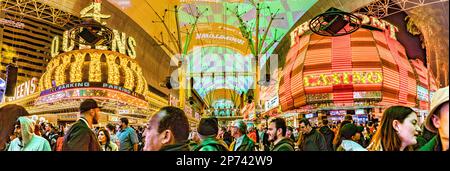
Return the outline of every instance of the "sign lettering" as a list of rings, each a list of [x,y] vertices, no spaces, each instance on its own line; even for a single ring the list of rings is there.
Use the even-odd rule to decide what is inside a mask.
[[[305,75],[304,78],[304,83],[305,87],[328,86],[336,85],[359,84],[378,84],[382,83],[383,79],[383,76],[381,72],[340,72],[342,73],[323,74],[315,75],[317,74]]]

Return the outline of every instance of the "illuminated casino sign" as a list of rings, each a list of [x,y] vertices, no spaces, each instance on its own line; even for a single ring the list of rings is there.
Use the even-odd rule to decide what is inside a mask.
[[[40,96],[43,96],[62,91],[72,89],[77,89],[84,88],[82,89],[91,88],[98,88],[111,90],[115,90],[144,100],[145,99],[143,95],[137,93],[123,87],[106,83],[96,82],[77,82],[79,83],[74,83],[64,84],[41,92]]]
[[[127,37],[125,32],[120,33],[116,30],[113,30],[114,35],[112,41],[108,47],[104,46],[98,46],[92,47],[85,45],[80,44],[79,49],[90,49],[109,50],[118,52],[129,56],[134,59],[136,58],[136,51],[135,49],[137,45],[136,40],[132,37]],[[51,56],[54,57],[63,52],[67,52],[75,50],[75,42],[69,38],[69,31],[65,31],[62,38],[62,43],[60,40],[59,36],[55,36],[52,41],[51,50]],[[101,22],[101,19],[106,19],[110,17],[110,15],[100,14],[101,7],[101,3],[94,2],[89,6],[81,10],[80,14],[82,18],[92,18],[97,21],[104,25],[107,23]],[[93,11],[90,14],[89,11]]]
[[[38,84],[39,80],[36,78],[34,77],[30,80],[26,81],[23,83],[19,85],[15,88],[15,96],[14,96],[16,100],[25,97],[34,93],[37,91]]]
[[[304,86],[307,87],[325,86],[338,85],[361,84],[378,84],[382,83],[383,79],[383,77],[382,72],[337,72],[339,73],[323,74],[317,74],[305,75],[304,78]]]
[[[397,27],[390,23],[384,20],[381,20],[375,17],[365,15],[361,14],[353,14],[355,15],[361,19],[361,24],[363,25],[367,25],[384,30],[390,32],[390,37],[395,40],[396,40],[396,32],[398,32],[399,31]],[[309,25],[311,20],[308,20],[308,21],[302,24],[297,27],[290,33],[291,41],[291,47],[295,45],[298,41],[298,37],[302,36],[306,32],[310,31]]]

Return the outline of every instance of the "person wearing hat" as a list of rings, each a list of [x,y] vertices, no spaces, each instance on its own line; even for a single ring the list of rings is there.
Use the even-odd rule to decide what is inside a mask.
[[[448,151],[449,147],[449,124],[448,126],[449,118],[449,86],[438,90],[433,96],[431,103],[430,111],[425,121],[425,127],[430,131],[438,134],[432,138],[429,142],[419,149],[421,151]]]
[[[358,127],[352,123],[348,123],[343,126],[342,126],[340,130],[340,134],[342,141],[336,151],[367,151],[366,149],[362,147],[359,143],[356,143],[360,140],[360,136],[359,136],[356,134],[360,131]]]
[[[199,123],[198,130],[201,142],[193,151],[228,151],[228,148],[227,144],[223,141],[216,138],[219,130],[218,129],[218,123],[217,118],[202,118]]]
[[[232,135],[235,139],[231,144],[229,148],[230,151],[255,151],[255,145],[253,141],[246,135],[247,131],[247,127],[245,123],[241,120],[238,120],[234,122],[231,128],[231,133]]]
[[[18,118],[22,116],[29,116],[29,114],[26,109],[22,106],[21,106],[14,104],[10,104],[4,106],[0,108],[0,150],[5,148],[7,139],[14,133],[15,128],[15,124]]]
[[[101,147],[98,140],[96,134],[91,130],[93,124],[98,124],[98,120],[100,111],[100,107],[98,106],[96,101],[92,99],[87,99],[81,103],[80,108],[80,118],[71,127],[67,133],[64,138],[63,146],[62,151],[101,151]]]

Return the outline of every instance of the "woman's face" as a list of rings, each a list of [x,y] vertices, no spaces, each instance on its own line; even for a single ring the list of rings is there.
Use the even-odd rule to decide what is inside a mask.
[[[416,113],[412,112],[412,113],[407,116],[409,117],[406,117],[403,123],[399,123],[398,126],[398,134],[403,145],[408,146],[417,144],[417,140],[416,139],[419,134],[421,131],[421,130],[418,124],[418,119]]]
[[[106,140],[106,136],[104,132],[102,131],[101,130],[98,134],[98,138],[100,142],[105,143],[107,139]]]

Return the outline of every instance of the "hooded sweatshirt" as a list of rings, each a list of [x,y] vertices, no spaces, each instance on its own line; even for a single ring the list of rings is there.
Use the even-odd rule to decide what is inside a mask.
[[[22,140],[21,141],[18,137],[12,141],[8,151],[51,151],[51,148],[48,141],[45,139],[41,137],[34,134],[34,124],[32,120],[27,118],[28,117],[19,117],[18,119],[20,123]]]
[[[353,141],[349,140],[343,140],[340,146],[337,150],[338,151],[368,151],[364,148],[359,144]]]

